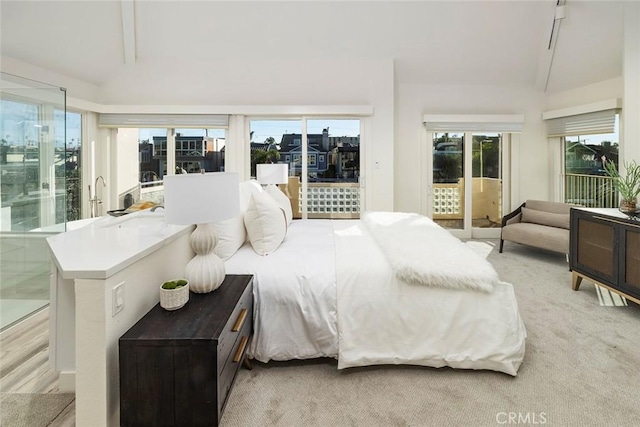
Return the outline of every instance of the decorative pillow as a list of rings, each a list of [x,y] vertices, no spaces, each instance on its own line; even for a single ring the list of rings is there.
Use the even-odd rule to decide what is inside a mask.
[[[218,241],[213,251],[222,259],[225,260],[232,256],[244,243],[247,239],[247,235],[244,223],[244,215],[249,205],[252,194],[257,194],[262,192],[262,188],[257,181],[253,180],[240,183],[240,212],[236,217],[226,220],[214,223],[213,226],[217,234]]]
[[[521,221],[560,228],[569,229],[570,225],[570,214],[562,214],[540,211],[523,207],[522,210],[522,216]]]
[[[273,198],[283,210],[285,214],[287,225],[291,224],[293,218],[293,214],[290,200],[275,184],[271,184],[266,187],[265,191],[273,197]]]
[[[275,251],[283,241],[286,234],[287,227],[285,214],[282,209],[267,192],[262,192],[257,194],[253,194],[247,210],[244,217],[244,221],[248,237],[255,252],[262,256],[267,255]]]
[[[247,236],[244,224],[244,216],[242,213],[230,219],[213,223],[213,227],[216,232],[218,240],[214,249],[214,251],[221,259],[225,260],[232,256],[244,243],[247,238]]]
[[[250,203],[252,194],[260,194],[263,190],[262,186],[255,180],[251,180],[247,181],[240,182],[240,209],[242,214],[244,215]]]

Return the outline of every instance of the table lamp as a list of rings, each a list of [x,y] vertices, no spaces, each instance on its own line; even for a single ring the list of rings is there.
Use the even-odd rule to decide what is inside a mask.
[[[190,236],[190,244],[196,255],[186,266],[185,277],[189,282],[190,290],[196,293],[205,293],[210,292],[218,288],[224,280],[225,272],[224,263],[213,251],[217,241],[216,231],[211,223],[235,217],[240,212],[239,195],[239,174],[228,172],[174,175],[164,176],[164,199],[165,219],[167,223],[185,225],[196,224],[196,228]]]
[[[288,165],[287,163],[272,163],[268,164],[259,164],[256,166],[257,178],[258,182],[263,185],[276,184],[288,184]],[[290,198],[288,191],[288,185],[285,188],[284,193]]]

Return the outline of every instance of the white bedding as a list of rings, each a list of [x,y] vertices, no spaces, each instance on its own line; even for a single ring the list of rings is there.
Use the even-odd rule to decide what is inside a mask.
[[[365,212],[362,217],[368,233],[378,245],[397,277],[407,283],[433,287],[457,289],[469,289],[487,292],[492,292],[499,279],[496,271],[486,259],[478,255],[465,244],[427,217],[413,213],[385,212]]]
[[[275,252],[265,257],[258,256],[247,243],[225,263],[227,274],[254,274],[254,336],[248,353],[258,361],[302,359],[321,357],[338,357],[340,368],[378,364],[412,364],[436,367],[447,366],[457,368],[497,370],[515,376],[524,354],[525,329],[518,312],[512,285],[498,282],[492,293],[436,288],[407,284],[397,279],[388,261],[360,221],[342,220],[296,220],[291,224],[283,243]]]
[[[336,271],[339,285],[337,289],[339,336],[339,368],[380,364],[410,364],[437,367],[449,366],[454,368],[495,370],[515,376],[524,356],[526,332],[519,313],[512,285],[502,282],[494,284],[492,294],[475,290],[426,287],[421,284],[409,284],[397,278],[388,261],[362,223],[358,223],[347,229],[336,232],[336,249],[338,253]],[[354,269],[355,264],[363,267]]]
[[[254,274],[254,336],[248,351],[250,356],[260,361],[302,359],[322,357],[337,357],[337,332],[335,254],[332,224],[330,220],[296,220],[290,225],[284,240],[276,251],[266,256],[257,256],[249,243],[245,243],[225,264],[227,274]]]

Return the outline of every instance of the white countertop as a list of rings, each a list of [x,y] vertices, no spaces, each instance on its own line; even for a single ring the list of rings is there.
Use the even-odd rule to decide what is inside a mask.
[[[46,238],[54,260],[64,279],[105,279],[120,271],[140,259],[192,230],[194,225],[171,225],[165,223],[163,209],[159,209],[155,212],[142,211],[119,217],[103,216],[81,228]]]

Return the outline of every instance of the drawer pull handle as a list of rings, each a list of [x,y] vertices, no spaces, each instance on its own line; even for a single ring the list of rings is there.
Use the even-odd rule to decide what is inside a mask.
[[[240,330],[244,324],[247,314],[247,309],[243,308],[240,313],[232,329],[232,332],[236,332]]]
[[[248,336],[242,336],[240,344],[234,356],[233,361],[234,363],[238,363],[241,359],[247,344],[248,340]]]

